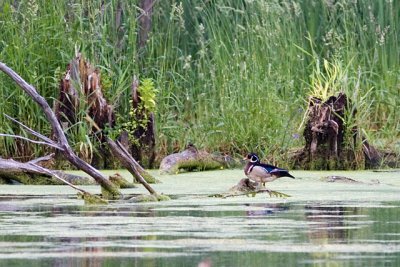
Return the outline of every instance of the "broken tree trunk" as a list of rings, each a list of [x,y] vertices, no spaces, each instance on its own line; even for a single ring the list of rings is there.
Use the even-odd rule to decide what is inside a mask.
[[[139,5],[140,5],[139,27],[138,42],[139,48],[142,49],[144,48],[149,37],[149,33],[151,32],[152,17],[153,9],[155,2],[154,0],[141,0]]]
[[[95,69],[90,63],[84,60],[79,53],[68,65],[67,71],[61,81],[59,101],[56,103],[55,110],[58,119],[65,128],[73,126],[77,121],[78,111],[83,109],[87,111],[87,115],[80,120],[86,120],[89,125],[91,131],[89,134],[96,137],[97,142],[93,142],[93,144],[99,152],[92,155],[87,155],[91,153],[80,153],[79,155],[92,165],[103,168],[114,168],[120,163],[116,158],[111,155],[104,132],[105,128],[112,129],[116,124],[115,116],[113,106],[108,104],[101,87],[101,76],[99,70]],[[155,158],[155,142],[154,115],[149,113],[140,106],[141,100],[140,95],[138,91],[139,81],[134,79],[132,87],[132,109],[135,111],[132,118],[128,114],[128,118],[133,119],[137,122],[134,129],[129,129],[130,132],[122,131],[119,138],[126,148],[130,150],[135,159],[141,162],[144,154],[148,155],[149,168],[151,167]],[[157,180],[149,174],[143,176],[147,182],[153,183]],[[129,135],[133,135],[135,140],[132,142]]]
[[[70,128],[79,121],[86,120],[91,130],[90,135],[95,136],[98,141],[96,145],[100,153],[90,154],[92,153],[85,153],[85,149],[81,150],[79,156],[89,163],[95,166],[105,168],[112,165],[112,158],[105,146],[105,139],[102,131],[107,127],[113,128],[115,121],[115,117],[112,106],[107,103],[101,88],[100,74],[99,70],[91,66],[91,64],[83,59],[80,53],[67,65],[67,70],[60,83],[60,93],[59,98],[55,105],[55,113],[59,122],[60,122],[64,129]],[[87,110],[86,117],[78,118],[79,110]]]
[[[303,135],[305,139],[305,147],[294,156],[295,167],[306,169],[319,169],[323,170],[342,169],[354,169],[362,167],[368,164],[376,164],[379,160],[379,155],[373,147],[363,138],[359,138],[358,128],[354,127],[349,129],[346,124],[346,120],[349,115],[354,118],[356,111],[351,114],[351,102],[344,93],[339,93],[338,96],[331,96],[325,101],[315,97],[310,98],[307,112],[308,116]]]

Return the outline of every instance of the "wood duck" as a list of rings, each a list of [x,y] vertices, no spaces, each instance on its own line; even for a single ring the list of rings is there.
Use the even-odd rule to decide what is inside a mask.
[[[261,183],[265,186],[265,182],[271,182],[278,178],[282,177],[286,177],[295,178],[286,170],[272,165],[266,164],[261,163],[258,156],[254,153],[250,153],[243,159],[247,161],[244,169],[245,175],[250,179],[256,182]]]

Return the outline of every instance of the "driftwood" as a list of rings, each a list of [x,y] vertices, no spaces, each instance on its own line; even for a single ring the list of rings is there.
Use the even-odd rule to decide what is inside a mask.
[[[349,115],[354,117],[356,110],[351,108],[351,102],[344,93],[339,93],[338,96],[331,96],[324,103],[321,99],[314,97],[310,98],[307,112],[308,116],[303,135],[305,139],[305,147],[301,150],[296,152],[293,158],[295,163],[295,167],[305,169],[351,169],[360,168],[363,163],[367,167],[372,167],[376,166],[380,163],[381,157],[377,151],[364,137],[360,138],[357,127],[347,128],[345,122]],[[357,147],[362,147],[361,153],[357,152]]]
[[[57,181],[62,183],[68,185],[78,191],[78,195],[88,204],[107,204],[107,200],[105,200],[82,189],[76,186],[74,183],[77,180],[81,182],[83,178],[74,175],[70,175],[59,171],[50,170],[39,165],[41,162],[49,159],[49,155],[45,157],[40,158],[24,163],[19,162],[11,160],[0,159],[0,178],[2,182],[9,183],[15,183],[15,181],[23,183],[36,184],[42,184],[43,180],[47,180],[46,183],[47,184],[51,182],[55,184],[61,184],[56,182]]]
[[[167,156],[161,161],[160,166],[160,174],[176,174],[181,171],[202,170],[222,169],[227,168],[231,168],[236,166],[236,162],[231,157],[211,154],[203,150],[198,150],[193,144],[189,144],[187,148],[183,151],[179,153],[175,153]]]
[[[290,197],[289,195],[276,191],[271,190],[264,187],[261,183],[255,182],[251,180],[248,178],[242,178],[236,185],[229,189],[229,191],[221,194],[215,194],[208,196],[211,197],[219,197],[223,198],[239,196],[244,195],[250,196],[254,196],[259,193],[268,193],[270,197]]]
[[[117,199],[121,197],[121,193],[119,189],[119,186],[113,183],[105,176],[100,172],[89,164],[77,156],[72,149],[69,144],[62,128],[55,114],[47,102],[36,90],[33,86],[29,84],[10,68],[0,61],[0,70],[7,74],[11,78],[41,107],[47,119],[51,125],[53,133],[53,139],[44,136],[24,126],[25,129],[29,129],[29,132],[41,140],[41,142],[54,148],[61,152],[66,159],[72,164],[79,169],[82,170],[91,176],[99,184],[110,199]],[[146,182],[141,181],[152,195],[155,192]],[[136,162],[131,157],[129,160]]]
[[[74,185],[90,185],[97,184],[93,178],[89,177],[84,177],[76,175],[69,174],[61,171],[51,171],[43,167],[41,163],[44,161],[52,160],[50,156],[39,158],[25,163],[16,161],[11,159],[0,159],[0,178],[4,183],[11,184],[17,182],[24,184],[45,184],[58,185],[65,184],[65,180],[66,181]],[[61,177],[64,181],[57,178]],[[55,177],[54,174],[58,176],[59,177]]]
[[[84,171],[96,180],[99,184],[113,195],[114,198],[119,198],[120,194],[119,189],[113,184],[101,173],[96,169],[77,156],[72,149],[69,144],[62,128],[53,111],[47,102],[36,90],[33,86],[29,84],[10,68],[5,65],[4,63],[0,62],[0,69],[16,82],[42,109],[47,119],[51,125],[56,141],[53,140],[38,134],[36,136],[49,145],[58,149],[71,164]]]

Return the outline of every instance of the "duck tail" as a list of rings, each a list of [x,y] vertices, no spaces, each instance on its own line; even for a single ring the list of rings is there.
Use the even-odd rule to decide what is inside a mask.
[[[273,171],[273,175],[275,175],[279,177],[289,177],[293,179],[295,179],[295,177],[290,174],[287,170],[276,170],[278,171]]]
[[[296,178],[290,174],[288,173],[290,172],[285,172],[288,174],[286,176],[291,178],[294,179]]]

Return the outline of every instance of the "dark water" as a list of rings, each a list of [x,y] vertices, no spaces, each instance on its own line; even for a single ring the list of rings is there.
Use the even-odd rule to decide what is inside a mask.
[[[265,198],[236,198],[225,200],[201,198],[196,199],[183,197],[164,203],[142,204],[114,204],[107,206],[87,207],[67,194],[47,198],[32,196],[0,196],[0,266],[190,266],[197,266],[201,261],[207,266],[400,266],[400,201],[332,201],[328,200],[310,201],[295,201],[277,200],[268,204]]]
[[[400,266],[400,172],[294,172],[295,179],[281,179],[269,184],[271,189],[292,195],[285,199],[259,195],[255,197],[211,198],[206,195],[224,192],[244,176],[242,170],[213,171],[158,177],[163,182],[153,186],[158,191],[174,197],[171,201],[152,203],[113,203],[107,206],[84,206],[82,201],[76,199],[75,191],[63,186],[0,186],[0,266],[199,266],[326,266]],[[321,177],[332,174],[345,176],[360,181],[360,183],[329,183],[321,181]],[[124,194],[146,193],[143,188],[124,190]],[[84,188],[95,193],[100,192],[98,186]],[[126,177],[130,177],[128,173],[119,172]]]

